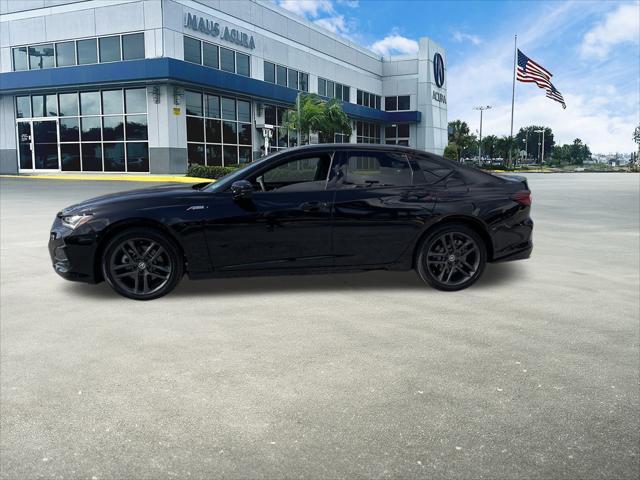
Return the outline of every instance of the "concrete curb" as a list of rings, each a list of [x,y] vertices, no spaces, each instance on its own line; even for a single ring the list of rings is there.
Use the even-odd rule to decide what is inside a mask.
[[[142,182],[159,182],[182,183],[191,183],[214,182],[215,180],[205,178],[181,176],[161,175],[111,175],[107,174],[103,175],[67,174],[37,174],[33,175],[0,175],[0,178],[27,179],[62,180],[73,181],[119,181]]]

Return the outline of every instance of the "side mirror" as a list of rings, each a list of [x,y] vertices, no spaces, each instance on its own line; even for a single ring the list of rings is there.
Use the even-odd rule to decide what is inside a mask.
[[[231,190],[234,200],[246,200],[251,199],[253,190],[253,185],[249,181],[245,180],[238,180],[231,185]]]

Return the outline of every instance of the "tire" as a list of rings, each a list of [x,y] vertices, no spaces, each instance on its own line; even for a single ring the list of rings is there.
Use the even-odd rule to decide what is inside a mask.
[[[422,280],[434,288],[445,291],[456,291],[464,289],[475,283],[482,274],[486,265],[487,251],[485,243],[478,233],[465,225],[452,223],[437,228],[428,234],[418,247],[415,269]]]
[[[131,228],[110,239],[105,249],[101,260],[102,272],[106,281],[114,291],[125,297],[137,300],[151,300],[165,295],[174,289],[182,277],[184,270],[184,264],[181,252],[172,239],[158,231],[148,228]]]

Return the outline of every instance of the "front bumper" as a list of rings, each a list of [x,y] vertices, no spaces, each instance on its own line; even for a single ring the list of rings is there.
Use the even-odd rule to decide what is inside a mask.
[[[93,230],[86,224],[74,231],[63,225],[60,218],[56,217],[50,232],[48,246],[49,253],[54,271],[59,275],[67,280],[91,283],[97,283],[100,279],[95,267],[96,241],[96,236]]]

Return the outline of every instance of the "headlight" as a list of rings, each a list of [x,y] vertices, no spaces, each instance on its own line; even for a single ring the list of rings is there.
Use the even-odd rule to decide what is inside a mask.
[[[88,221],[92,218],[92,214],[83,214],[79,215],[72,215],[62,216],[61,219],[63,225],[73,230],[82,225]]]

